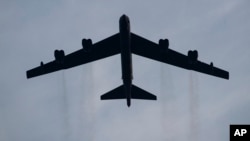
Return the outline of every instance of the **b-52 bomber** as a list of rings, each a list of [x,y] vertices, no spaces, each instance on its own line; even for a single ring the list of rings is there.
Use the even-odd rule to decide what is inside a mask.
[[[122,99],[126,99],[128,108],[131,104],[131,99],[157,100],[156,96],[132,84],[133,75],[132,64],[132,53],[141,56],[165,63],[189,70],[192,70],[210,75],[226,79],[229,79],[229,72],[221,69],[214,66],[212,62],[209,64],[204,63],[198,60],[198,50],[189,50],[186,56],[182,54],[169,48],[169,43],[168,39],[160,39],[158,43],[155,43],[146,39],[135,34],[130,31],[130,23],[129,18],[125,15],[121,15],[119,22],[119,32],[105,39],[93,44],[91,39],[82,39],[82,46],[83,48],[67,55],[66,56],[63,50],[55,50],[54,52],[55,60],[45,64],[41,61],[41,65],[26,72],[27,78],[30,78],[60,70],[67,69],[84,64],[101,59],[121,53],[121,65],[123,85],[120,86],[106,93],[101,96],[101,100]]]

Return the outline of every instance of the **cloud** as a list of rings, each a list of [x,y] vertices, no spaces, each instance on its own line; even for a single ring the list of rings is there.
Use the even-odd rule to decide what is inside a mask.
[[[190,103],[193,99],[189,97],[190,79],[194,78],[198,85],[193,88],[199,97],[194,101],[199,107],[195,111],[199,119],[198,129],[200,129],[197,140],[228,140],[228,128],[230,123],[249,123],[249,115],[247,107],[249,107],[249,86],[248,63],[249,53],[248,44],[249,24],[247,1],[210,1],[204,2],[183,0],[181,1],[165,1],[153,2],[137,1],[131,2],[119,1],[99,2],[65,1],[25,2],[1,1],[0,28],[0,62],[1,66],[0,73],[0,140],[6,141],[11,140],[56,140],[112,140],[186,140],[190,135],[190,121],[192,117],[190,110]],[[189,78],[189,71],[133,55],[134,83],[146,90],[158,96],[158,101],[148,101],[132,100],[132,107],[126,108],[126,100],[110,101],[101,101],[99,96],[122,84],[121,77],[120,55],[115,56],[89,64],[27,80],[25,75],[25,71],[39,65],[40,61],[48,62],[54,59],[53,53],[54,49],[64,49],[67,54],[82,48],[81,43],[81,38],[91,38],[94,43],[118,32],[118,18],[125,13],[130,17],[132,31],[157,43],[160,38],[169,38],[171,48],[179,52],[186,54],[189,49],[199,49],[199,60],[207,62],[214,61],[215,65],[230,71],[230,80],[223,80],[198,73],[192,72],[195,76]]]

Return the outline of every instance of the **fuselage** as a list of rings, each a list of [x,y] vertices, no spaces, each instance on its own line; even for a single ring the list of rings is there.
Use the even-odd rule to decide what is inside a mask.
[[[124,86],[124,90],[125,94],[127,97],[127,102],[128,108],[131,104],[131,89],[133,76],[132,73],[132,56],[131,52],[130,27],[129,19],[126,15],[122,15],[119,21],[120,39],[121,57],[122,76]]]

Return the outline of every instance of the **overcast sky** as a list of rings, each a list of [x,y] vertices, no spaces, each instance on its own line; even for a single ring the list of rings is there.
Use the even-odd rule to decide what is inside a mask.
[[[250,124],[250,62],[250,17],[249,0],[166,0],[150,2],[141,0],[127,1],[118,0],[94,1],[89,2],[78,0],[65,1],[54,0],[33,1],[25,0],[20,1],[10,0],[1,0],[0,6],[0,141],[7,141],[129,141],[229,141],[229,124]],[[63,49],[67,54],[82,48],[81,43],[82,38],[91,38],[94,43],[119,32],[119,19],[122,14],[129,15],[131,26],[131,31],[156,43],[161,38],[169,38],[171,48],[186,55],[190,49],[199,51],[199,60],[209,63],[213,61],[214,65],[230,72],[230,79],[226,80],[199,73],[186,70],[133,55],[134,84],[156,95],[159,100],[155,101],[132,100],[132,106],[128,108],[125,100],[101,101],[100,96],[122,84],[120,55],[115,56],[67,70],[57,72],[26,80],[26,71],[39,65],[41,60],[45,63],[54,59],[54,49]]]

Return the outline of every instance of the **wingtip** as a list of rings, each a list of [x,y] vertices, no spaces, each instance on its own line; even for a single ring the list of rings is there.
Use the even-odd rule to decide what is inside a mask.
[[[31,76],[29,71],[26,71],[26,78],[29,79],[32,77],[33,76]]]
[[[30,78],[27,70],[26,72],[26,78],[29,79]]]
[[[229,80],[229,72],[227,75],[227,79]]]

